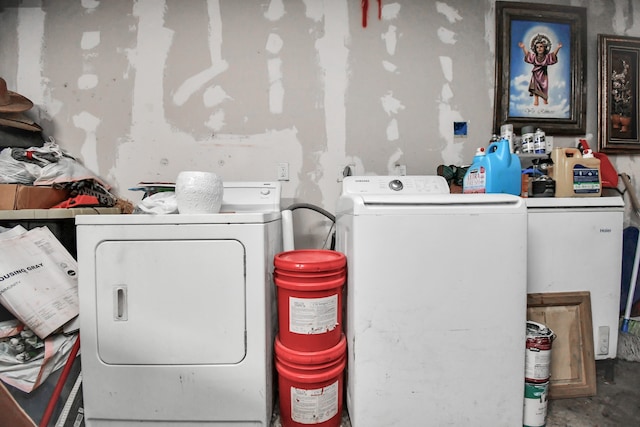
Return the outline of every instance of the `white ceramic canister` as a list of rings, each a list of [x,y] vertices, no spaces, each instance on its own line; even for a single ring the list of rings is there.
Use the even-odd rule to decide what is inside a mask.
[[[223,198],[223,182],[222,178],[213,172],[195,171],[182,171],[177,176],[175,189],[177,206],[180,214],[210,214],[219,212]]]

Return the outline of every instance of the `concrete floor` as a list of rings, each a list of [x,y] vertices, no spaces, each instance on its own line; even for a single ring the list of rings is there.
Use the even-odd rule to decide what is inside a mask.
[[[613,363],[613,382],[606,379],[611,376],[606,364],[596,363],[597,383],[597,395],[585,398],[559,399],[549,401],[547,410],[546,427],[625,427],[640,426],[640,362],[629,361],[618,359]],[[352,427],[345,409],[340,427]],[[282,427],[277,412],[273,419],[272,427]],[[489,427],[518,427],[516,426],[485,426]],[[385,426],[366,426],[370,427],[387,427]]]
[[[551,400],[548,406],[546,427],[623,427],[640,426],[640,363],[617,359],[614,365],[614,376],[613,381],[608,381],[605,374],[606,369],[600,364],[596,364],[597,384],[597,393],[594,397]]]
[[[546,427],[633,427],[640,426],[640,338],[634,337],[631,341],[633,352],[618,346],[618,357],[612,364],[596,362],[597,392],[594,397],[549,400],[547,410]],[[59,370],[50,377],[51,380],[30,394],[14,391],[14,396],[25,410],[30,414],[36,423],[40,424],[40,416],[57,381]],[[278,412],[278,404],[276,404],[275,413],[270,427],[282,427]],[[345,409],[340,427],[352,427]],[[71,377],[75,378],[80,370],[79,357],[72,369]],[[53,427],[58,417],[60,408],[58,409],[48,426]],[[476,426],[480,427],[520,427],[518,426]],[[2,414],[0,414],[0,427],[5,427],[2,421]],[[72,387],[74,381],[69,381],[65,386]],[[388,426],[363,426],[367,427],[390,427]],[[82,421],[80,427],[85,426]]]

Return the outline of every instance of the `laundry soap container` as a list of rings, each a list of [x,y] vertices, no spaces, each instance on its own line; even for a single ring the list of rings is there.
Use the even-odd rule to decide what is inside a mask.
[[[468,169],[463,180],[463,193],[504,193],[516,195],[521,195],[521,165],[519,157],[510,151],[508,139],[503,138],[498,141],[495,141],[490,144],[485,152],[482,148],[478,149],[472,164]]]
[[[553,162],[553,166],[549,174],[556,182],[555,197],[597,197],[601,196],[602,186],[600,168],[600,160],[596,158],[591,154],[586,154],[584,157],[578,148],[569,148],[555,147],[550,155]]]

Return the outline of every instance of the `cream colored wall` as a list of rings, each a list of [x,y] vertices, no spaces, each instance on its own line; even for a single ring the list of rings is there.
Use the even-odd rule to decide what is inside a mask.
[[[495,1],[382,0],[381,20],[377,20],[377,2],[371,0],[367,27],[363,29],[361,2],[354,0],[108,0],[0,1],[0,71],[10,88],[30,98],[37,105],[28,113],[67,151],[112,185],[115,193],[136,203],[141,195],[127,189],[140,181],[174,180],[180,170],[210,170],[221,174],[225,180],[275,180],[278,162],[288,162],[290,180],[283,183],[283,208],[292,203],[312,203],[333,212],[341,188],[340,177],[345,165],[354,165],[357,174],[394,175],[396,165],[405,165],[408,174],[434,174],[439,164],[469,164],[477,146],[486,144],[492,132],[493,110]],[[583,0],[547,2],[588,8],[587,137],[597,147],[597,33],[640,36],[640,9],[638,1]],[[295,212],[297,247],[320,247],[326,236],[328,224],[317,212]],[[637,156],[616,156],[616,167],[633,177],[639,171]],[[453,121],[468,121],[469,131],[467,138],[453,138]],[[556,145],[574,145],[574,138],[555,138]]]

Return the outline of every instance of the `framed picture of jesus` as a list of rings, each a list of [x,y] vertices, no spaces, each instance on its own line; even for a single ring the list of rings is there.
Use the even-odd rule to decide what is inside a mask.
[[[496,1],[496,73],[494,119],[494,132],[498,134],[501,124],[512,124],[515,130],[523,126],[532,125],[542,128],[549,135],[584,135],[586,128],[586,8],[532,3],[506,2]]]

